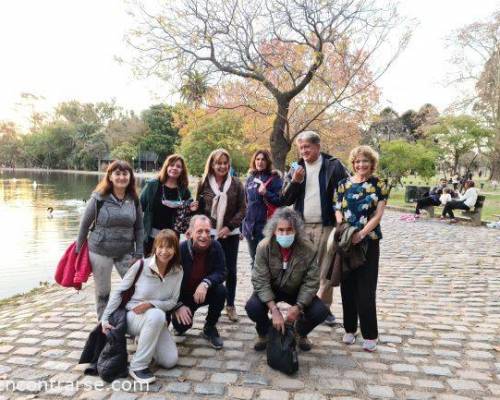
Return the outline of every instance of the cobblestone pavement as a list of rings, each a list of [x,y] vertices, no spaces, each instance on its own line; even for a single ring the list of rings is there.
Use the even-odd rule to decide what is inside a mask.
[[[237,307],[242,320],[233,325],[223,316],[218,327],[226,343],[222,351],[214,351],[200,336],[204,316],[200,310],[197,314],[194,328],[187,335],[176,338],[181,356],[177,367],[170,370],[157,369],[158,382],[150,386],[148,391],[130,390],[131,380],[116,381],[114,386],[104,385],[100,379],[83,375],[83,366],[76,364],[85,339],[95,323],[92,286],[88,285],[81,293],[53,286],[42,293],[27,298],[18,305],[7,305],[0,308],[0,400],[15,398],[61,398],[129,400],[137,399],[208,398],[282,400],[351,399],[500,399],[500,232],[469,226],[443,224],[437,221],[401,222],[398,213],[388,211],[383,222],[384,234],[378,292],[378,310],[381,342],[376,353],[362,352],[360,340],[349,348],[340,342],[342,329],[320,326],[311,335],[314,345],[312,352],[299,353],[300,370],[295,377],[288,377],[270,369],[266,364],[265,354],[253,352],[254,327],[244,313],[244,302],[250,296],[249,265],[245,242],[240,247],[238,296]],[[340,294],[336,288],[335,314],[341,322]]]

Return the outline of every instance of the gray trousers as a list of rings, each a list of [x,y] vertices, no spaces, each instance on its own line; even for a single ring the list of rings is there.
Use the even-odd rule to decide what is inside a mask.
[[[148,367],[153,357],[158,365],[164,368],[171,368],[176,365],[178,358],[178,353],[176,345],[170,333],[166,324],[166,316],[165,312],[157,308],[150,308],[145,313],[137,314],[133,311],[127,311],[127,330],[129,334],[138,337],[137,349],[130,363],[130,369],[133,371],[139,371]]]
[[[317,294],[329,310],[333,300],[333,287],[328,284],[328,280],[326,278],[327,273],[330,266],[326,256],[326,249],[328,238],[333,228],[330,226],[324,226],[320,223],[317,224],[305,223],[305,233],[307,238],[312,242],[317,253],[317,260],[320,270],[320,287]]]
[[[98,320],[100,320],[108,301],[111,288],[111,276],[113,265],[114,265],[121,278],[126,274],[131,264],[133,258],[131,254],[127,254],[120,258],[114,258],[101,255],[89,251],[89,255],[95,286],[95,290],[96,308]]]

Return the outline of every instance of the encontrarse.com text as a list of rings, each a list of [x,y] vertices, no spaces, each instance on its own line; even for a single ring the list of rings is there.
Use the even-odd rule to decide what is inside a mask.
[[[97,391],[109,390],[116,391],[149,391],[149,386],[148,382],[143,384],[135,381],[123,380],[116,380],[110,384],[103,382],[77,381],[73,382],[52,381],[40,380],[34,381],[22,380],[16,381],[8,380],[0,381],[0,392],[34,392],[63,391],[94,390]]]

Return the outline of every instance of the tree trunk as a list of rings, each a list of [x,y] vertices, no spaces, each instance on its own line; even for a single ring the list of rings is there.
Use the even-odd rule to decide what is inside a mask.
[[[490,179],[498,181],[500,181],[500,130],[497,129],[497,131],[495,139],[495,147],[494,145],[493,153],[491,159],[491,172]]]
[[[273,130],[270,139],[270,145],[274,168],[279,170],[285,172],[286,159],[287,155],[291,148],[291,144],[288,139],[286,130],[289,107],[289,102],[279,101],[278,99],[278,109],[273,125]]]

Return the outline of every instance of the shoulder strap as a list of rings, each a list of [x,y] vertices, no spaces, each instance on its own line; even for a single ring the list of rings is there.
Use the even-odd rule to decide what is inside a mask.
[[[95,229],[97,222],[97,220],[100,210],[102,207],[104,203],[104,200],[96,200],[96,204],[95,217],[89,230],[92,231]]]
[[[131,286],[126,290],[121,293],[122,300],[120,306],[121,307],[125,307],[125,306],[130,300],[132,298],[135,291],[135,287],[136,283],[140,276],[143,270],[144,263],[144,259],[140,259],[140,266],[137,272],[133,282]]]
[[[272,174],[271,177],[267,179],[264,183],[264,186],[267,188],[270,183],[272,182],[273,178]]]

